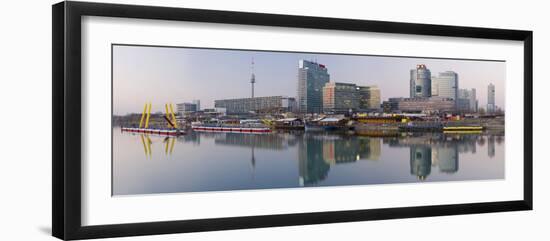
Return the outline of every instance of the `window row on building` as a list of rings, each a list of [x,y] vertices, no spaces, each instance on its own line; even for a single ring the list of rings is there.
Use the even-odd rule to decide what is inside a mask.
[[[217,108],[225,108],[227,114],[243,114],[253,112],[266,112],[270,113],[279,112],[291,112],[295,111],[296,107],[296,102],[295,98],[283,96],[268,96],[264,97],[244,98],[215,100],[214,106]]]
[[[378,87],[374,86],[357,86],[356,84],[346,83],[330,82],[324,85],[322,92],[323,96],[323,112],[328,113],[344,113],[360,111],[372,111],[380,109],[380,91]]]
[[[388,101],[384,101],[383,106],[384,112],[396,112],[419,113],[436,113],[455,112],[455,100],[450,98],[438,97],[416,97],[414,98],[389,98]]]

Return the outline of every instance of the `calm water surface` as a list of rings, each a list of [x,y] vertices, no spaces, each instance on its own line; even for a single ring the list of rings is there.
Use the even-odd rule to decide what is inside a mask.
[[[113,130],[113,195],[214,191],[325,186],[378,184],[473,180],[504,179],[504,154],[505,140],[504,135],[470,134],[410,134],[387,137],[375,137],[361,136],[348,133],[335,134],[302,132],[282,132],[265,134],[215,133],[202,133],[192,132],[176,138],[126,133],[121,132],[119,127]]]

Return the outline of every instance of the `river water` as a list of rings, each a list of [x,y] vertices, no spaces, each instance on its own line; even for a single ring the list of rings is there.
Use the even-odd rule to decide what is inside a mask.
[[[279,132],[263,134],[219,133],[192,132],[176,138],[120,132],[120,128],[114,128],[112,140],[113,173],[113,195],[125,195],[167,193],[285,188],[328,186],[407,183],[504,179],[504,153],[505,141],[504,134],[445,134],[439,133],[399,134],[381,137],[356,135],[351,133]]]

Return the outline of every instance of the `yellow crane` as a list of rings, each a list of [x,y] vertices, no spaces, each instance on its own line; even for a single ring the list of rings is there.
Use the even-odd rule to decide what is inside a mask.
[[[174,128],[178,129],[176,128],[178,128],[178,124],[175,116],[173,105],[174,104],[170,103],[170,109],[173,125],[174,123]]]
[[[143,124],[145,117],[148,105],[146,104],[148,103],[145,103],[143,111],[141,117],[140,121],[139,128],[142,128],[143,126]]]
[[[173,104],[171,103],[167,104],[165,104],[165,109],[166,113],[164,117],[167,122],[168,122],[170,126],[168,127],[171,127],[175,129],[178,129],[178,126],[174,111],[173,110]]]
[[[140,121],[139,128],[147,128],[148,126],[150,116],[151,108],[151,103],[145,103],[144,107]],[[145,124],[144,122],[145,120]]]
[[[170,128],[178,129],[178,125],[174,110],[173,104],[172,103],[169,103],[165,104],[165,110],[166,112],[164,117],[168,123]],[[139,128],[148,128],[149,126],[149,121],[151,116],[152,104],[150,101],[149,103],[145,103],[141,117],[139,125]]]

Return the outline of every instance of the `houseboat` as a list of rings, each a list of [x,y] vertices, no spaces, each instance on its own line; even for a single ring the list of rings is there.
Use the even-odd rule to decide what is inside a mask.
[[[346,130],[353,130],[353,126],[347,124],[350,121],[344,118],[334,117],[323,117],[325,118],[321,118],[310,121],[305,123],[305,130],[308,131],[325,131]]]
[[[277,129],[290,130],[304,130],[305,126],[303,120],[298,118],[285,118],[283,119],[279,119],[272,122],[272,124],[273,128]]]
[[[443,125],[441,122],[427,121],[420,121],[416,122],[409,122],[405,125],[401,126],[399,126],[399,131],[408,132],[441,132],[443,129]]]
[[[271,132],[271,129],[266,126],[259,120],[241,120],[238,124],[233,121],[229,121],[227,122],[219,120],[209,120],[211,121],[197,122],[193,122],[191,126],[193,131],[202,132],[221,132],[244,133],[266,133]]]
[[[478,134],[483,132],[484,128],[481,126],[447,126],[443,127],[443,133],[454,134]]]
[[[457,133],[468,133],[472,132],[479,133],[485,129],[481,126],[477,125],[472,125],[464,124],[460,125],[452,124],[451,123],[427,121],[428,122],[410,122],[406,125],[398,127],[400,131],[411,132],[434,132]]]
[[[167,136],[175,136],[184,135],[186,131],[179,129],[164,129],[146,128],[122,127],[121,130],[123,132],[139,133],[156,135]]]

